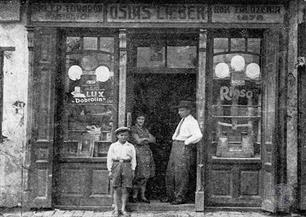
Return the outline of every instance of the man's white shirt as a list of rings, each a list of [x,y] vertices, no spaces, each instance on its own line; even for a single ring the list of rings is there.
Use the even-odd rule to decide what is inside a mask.
[[[199,125],[197,121],[192,115],[187,115],[189,116],[185,117],[179,129],[179,123],[172,137],[172,140],[175,140],[184,141],[185,145],[194,144],[200,141],[201,140],[203,135],[202,134]]]

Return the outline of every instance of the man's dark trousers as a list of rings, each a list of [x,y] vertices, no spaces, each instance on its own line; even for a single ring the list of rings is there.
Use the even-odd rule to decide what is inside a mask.
[[[172,147],[167,168],[166,177],[166,183],[167,195],[169,200],[179,200],[186,201],[186,193],[188,192],[189,182],[189,175],[192,157],[193,157],[192,150],[193,144],[185,145],[183,141],[173,141]]]

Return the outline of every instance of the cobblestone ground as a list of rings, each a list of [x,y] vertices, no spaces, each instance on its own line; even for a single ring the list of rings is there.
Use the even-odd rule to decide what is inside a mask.
[[[188,211],[171,211],[163,212],[132,212],[130,217],[256,217],[279,216],[287,217],[291,216],[293,217],[302,216],[304,215],[296,214],[280,215],[275,214],[273,215],[268,213],[248,211],[249,212],[229,211],[216,211],[200,213],[192,212]],[[105,212],[85,211],[69,210],[71,211],[63,210],[53,210],[51,211],[24,211],[26,212],[18,211],[0,212],[0,217],[59,217],[111,217],[112,215],[110,211]]]

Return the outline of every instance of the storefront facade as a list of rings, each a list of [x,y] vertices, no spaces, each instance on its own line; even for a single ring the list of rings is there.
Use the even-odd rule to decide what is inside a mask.
[[[27,134],[28,147],[27,160],[29,167],[26,198],[28,207],[89,208],[110,207],[112,202],[111,190],[106,167],[106,154],[109,146],[115,139],[113,132],[118,126],[131,126],[134,122],[136,111],[142,111],[148,115],[148,126],[157,139],[157,144],[152,149],[157,168],[157,174],[148,191],[153,200],[158,200],[165,188],[163,180],[171,143],[171,137],[179,120],[177,113],[172,107],[182,99],[190,99],[196,103],[194,112],[204,136],[195,149],[196,163],[190,187],[190,203],[195,205],[195,210],[200,211],[210,207],[253,207],[273,212],[278,210],[286,211],[293,206],[299,206],[292,193],[299,189],[297,180],[298,146],[290,139],[297,135],[296,103],[298,86],[296,77],[295,59],[290,57],[296,50],[297,36],[294,29],[298,24],[296,18],[299,1],[272,1],[253,4],[247,3],[224,1],[217,4],[212,2],[174,2],[153,4],[145,2],[133,3],[100,2],[92,3],[78,1],[72,4],[67,1],[55,2],[30,1],[27,8],[27,22],[29,57],[29,82]]]

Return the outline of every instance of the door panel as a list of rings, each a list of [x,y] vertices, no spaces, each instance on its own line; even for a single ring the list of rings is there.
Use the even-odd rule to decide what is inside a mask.
[[[114,131],[117,125],[117,109],[118,105],[117,90],[118,77],[116,63],[118,59],[116,55],[116,51],[117,37],[112,33],[93,31],[80,31],[77,33],[67,31],[62,34],[63,51],[62,52],[62,69],[59,73],[59,79],[57,85],[57,96],[60,102],[57,108],[57,118],[58,124],[56,140],[56,151],[58,158],[56,165],[57,168],[55,185],[57,188],[55,195],[55,206],[78,207],[111,206],[112,200],[110,182],[106,165],[106,158],[108,149],[111,143],[115,140]]]
[[[53,85],[56,68],[56,54],[57,32],[55,29],[50,28],[46,29],[42,28],[35,28],[35,39],[34,44],[35,50],[34,57],[33,90],[31,94],[33,98],[33,102],[32,106],[33,110],[33,119],[31,146],[31,164],[30,166],[31,172],[29,176],[30,183],[32,187],[31,192],[31,198],[32,200],[29,205],[31,207],[51,207],[51,192],[52,180],[53,158],[53,147],[54,135],[53,131],[54,127],[54,101],[52,100],[54,95],[54,89]]]

